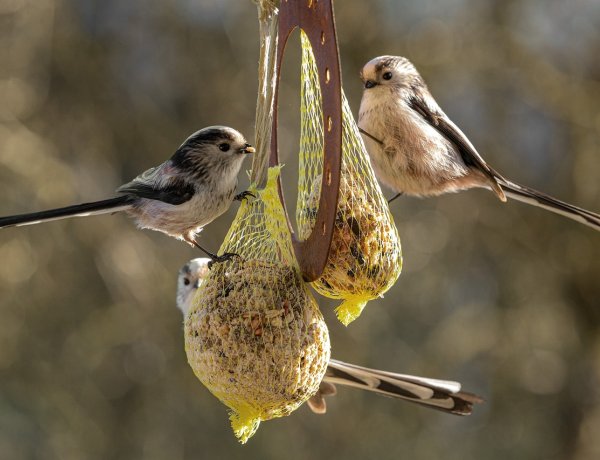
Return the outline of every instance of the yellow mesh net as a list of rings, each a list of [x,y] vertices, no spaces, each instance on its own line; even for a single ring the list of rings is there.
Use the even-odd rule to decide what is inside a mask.
[[[345,96],[342,91],[342,162],[339,199],[330,254],[323,275],[312,285],[318,292],[327,297],[345,300],[336,309],[338,319],[346,326],[359,316],[368,301],[383,295],[396,281],[401,271],[402,263],[400,240],[387,203],[376,180],[363,142]],[[301,107],[300,174],[297,211],[298,232],[300,239],[307,239],[314,226],[318,209],[323,165],[323,119],[317,67],[309,40],[301,31],[302,57],[301,80],[302,90]]]
[[[316,393],[326,370],[330,352],[328,331],[314,298],[301,278],[291,244],[290,235],[278,195],[276,182],[280,168],[269,168],[266,188],[259,190],[252,186],[250,190],[258,198],[243,202],[220,250],[240,255],[230,261],[215,265],[197,293],[185,322],[185,345],[189,363],[196,375],[213,394],[231,409],[230,417],[233,430],[243,444],[255,433],[261,421],[287,415]]]

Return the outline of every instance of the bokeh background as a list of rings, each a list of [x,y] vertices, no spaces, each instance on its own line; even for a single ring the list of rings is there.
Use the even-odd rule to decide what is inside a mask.
[[[397,284],[347,329],[334,320],[333,303],[320,300],[330,328],[334,358],[395,371],[457,380],[486,399],[469,418],[460,418],[346,388],[328,400],[328,414],[316,417],[305,406],[289,417],[265,423],[245,447],[234,441],[224,407],[197,381],[185,360],[180,312],[174,306],[176,271],[199,252],[153,231],[138,231],[125,215],[94,217],[0,231],[0,459],[30,459],[363,458],[592,459],[600,456],[600,234],[561,217],[514,202],[503,204],[485,190],[431,199],[399,198],[392,208],[403,242],[406,266]],[[253,138],[257,80],[258,30],[255,5],[249,0],[0,0],[0,216],[107,198],[117,186],[168,157],[192,131],[211,124],[230,124]],[[510,178],[592,210],[600,211],[600,6],[595,0],[372,0],[335,2],[345,90],[356,113],[360,99],[359,67],[381,53],[405,55],[414,61],[442,106],[494,167]],[[288,192],[292,194],[298,129],[298,45],[287,54],[281,109]],[[203,245],[217,249],[235,213],[237,205],[202,234]]]

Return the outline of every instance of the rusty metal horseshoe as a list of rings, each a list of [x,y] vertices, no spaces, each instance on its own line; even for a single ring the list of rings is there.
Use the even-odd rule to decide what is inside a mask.
[[[279,164],[277,134],[278,96],[281,65],[288,39],[292,31],[297,27],[301,28],[310,40],[318,69],[322,100],[324,144],[324,157],[321,192],[318,211],[314,228],[308,238],[302,242],[298,240],[291,226],[279,180],[279,193],[292,236],[295,254],[305,280],[314,281],[320,276],[324,269],[329,253],[334,228],[339,191],[341,164],[342,130],[341,87],[341,74],[332,0],[280,0],[278,43],[276,65],[276,77],[269,165],[274,166]]]

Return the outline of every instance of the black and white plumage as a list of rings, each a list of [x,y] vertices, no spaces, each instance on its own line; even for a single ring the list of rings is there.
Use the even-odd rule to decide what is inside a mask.
[[[432,379],[371,369],[331,359],[324,378],[317,393],[306,402],[309,408],[318,415],[326,412],[326,403],[324,397],[336,394],[336,385],[340,385],[370,391],[382,395],[404,400],[457,415],[469,415],[472,411],[473,404],[482,402],[481,398],[472,394],[461,391],[461,385],[457,382]],[[187,316],[197,289],[201,286],[203,279],[209,274],[208,265],[211,259],[203,258],[198,258],[190,261],[180,269],[178,278],[176,299],[178,308]]]
[[[382,56],[373,59],[364,66],[361,72],[364,89],[360,107],[358,124],[363,134],[375,173],[381,182],[400,194],[420,196],[433,196],[477,187],[490,188],[503,202],[508,197],[555,212],[600,231],[600,215],[561,201],[543,193],[508,180],[488,165],[461,130],[447,117],[430,93],[420,74],[408,59],[396,56]]]
[[[331,359],[324,378],[324,383],[341,385],[369,391],[382,395],[401,399],[431,408],[458,415],[471,415],[473,404],[484,402],[481,398],[473,394],[461,391],[461,384],[457,382],[427,378],[372,369]]]
[[[139,227],[156,230],[199,247],[194,238],[202,228],[227,210],[234,199],[244,195],[234,196],[239,172],[246,154],[254,152],[254,148],[249,145],[242,134],[232,128],[221,126],[212,126],[200,130],[190,136],[176,151],[170,159],[158,166],[150,169],[117,189],[117,197],[100,201],[75,205],[57,209],[0,218],[0,228],[33,224],[76,216],[86,216],[124,211],[134,218]]]

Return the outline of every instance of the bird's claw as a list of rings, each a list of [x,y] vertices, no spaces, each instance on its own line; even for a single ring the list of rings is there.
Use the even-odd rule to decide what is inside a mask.
[[[388,200],[388,204],[392,203],[392,202],[398,198],[403,195],[403,192],[400,192],[398,193]]]
[[[252,192],[248,191],[244,191],[240,193],[236,195],[235,194],[234,200],[237,201],[241,201],[245,200],[249,196],[253,198],[257,198],[256,197]]]
[[[211,260],[207,265],[209,270],[212,268],[213,264],[218,263],[222,263],[230,260],[234,257],[242,257],[238,254],[234,253],[228,253],[230,252],[226,253],[225,253],[220,256],[218,256],[214,254],[211,255]]]
[[[383,141],[382,141],[369,133],[361,128],[359,126],[359,132],[363,134],[371,139],[381,145],[383,145]]]

